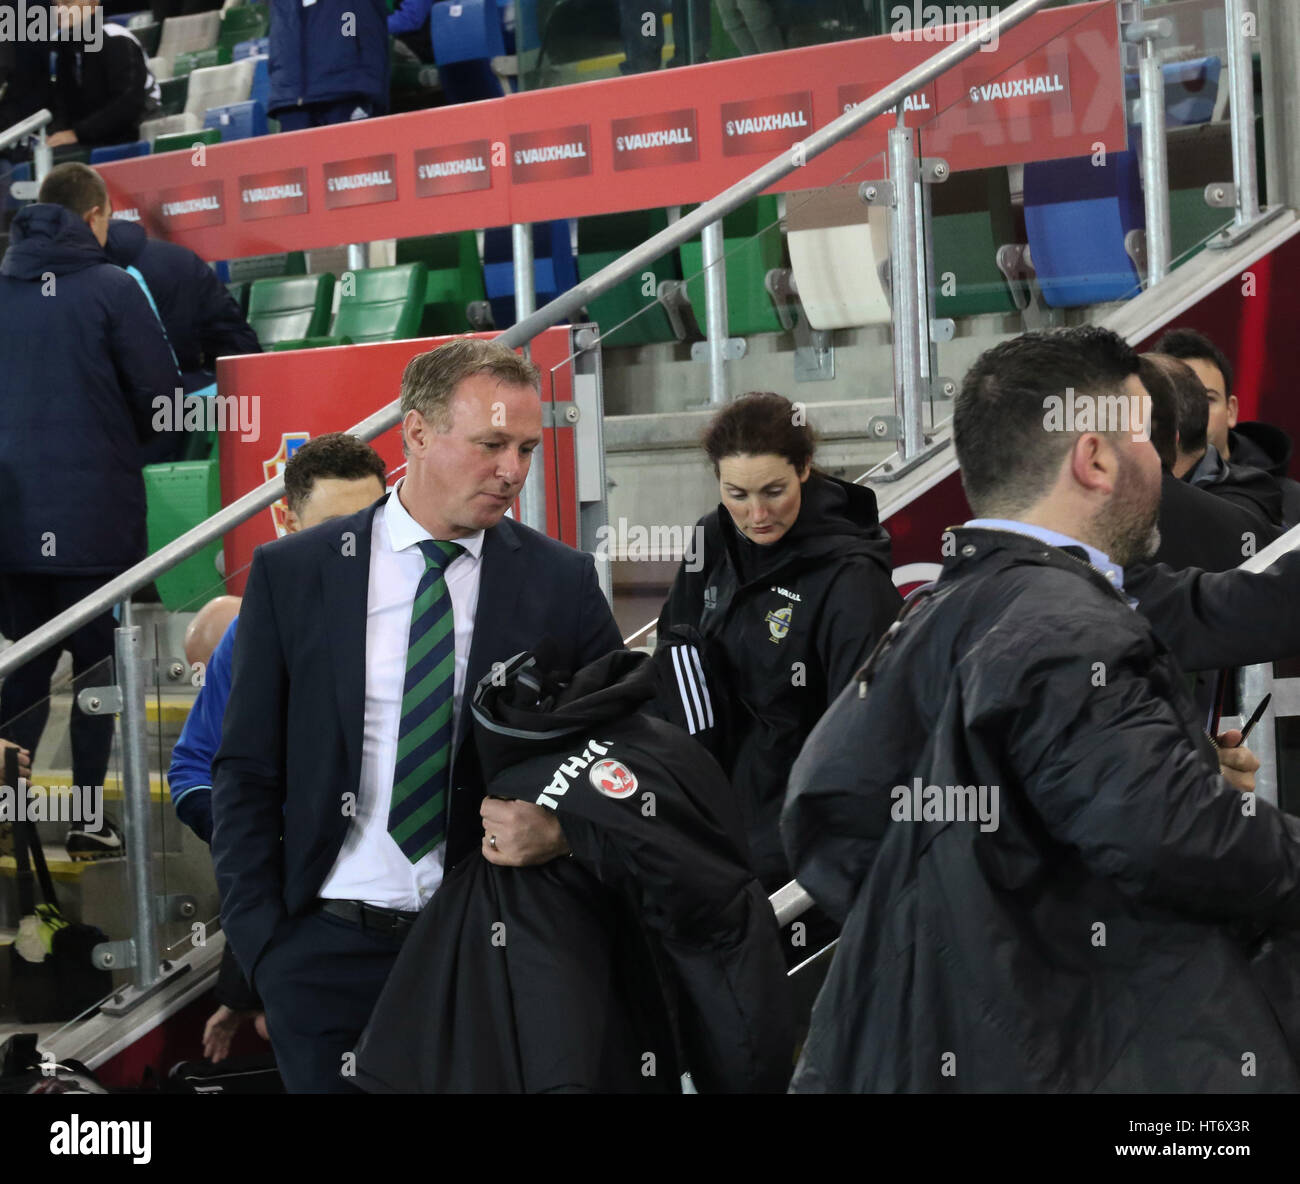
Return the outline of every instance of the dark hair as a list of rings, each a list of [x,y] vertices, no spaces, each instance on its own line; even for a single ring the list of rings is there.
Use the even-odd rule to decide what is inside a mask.
[[[1178,438],[1178,451],[1185,455],[1198,455],[1206,449],[1209,412],[1209,401],[1206,389],[1197,375],[1184,361],[1169,355],[1155,354],[1153,358],[1166,374],[1174,397]]]
[[[977,516],[1013,516],[1044,496],[1057,476],[1062,459],[1080,433],[1048,428],[1049,399],[1064,400],[1069,387],[1080,397],[1117,397],[1126,379],[1140,369],[1137,353],[1116,333],[1093,325],[1045,332],[1032,332],[999,344],[981,354],[966,375],[955,403],[953,419],[954,444],[968,501]]]
[[[38,194],[38,202],[60,205],[80,217],[96,207],[106,207],[108,202],[107,189],[101,177],[88,165],[78,162],[66,162],[51,169],[42,182]]]
[[[815,449],[815,437],[803,414],[803,406],[773,392],[748,392],[715,414],[704,431],[701,443],[717,474],[722,458],[738,455],[780,455],[800,473],[811,460]]]
[[[1178,359],[1194,359],[1209,362],[1216,366],[1223,376],[1225,387],[1223,394],[1225,399],[1231,395],[1234,382],[1233,367],[1222,350],[1203,334],[1191,328],[1181,328],[1168,331],[1161,336],[1155,344],[1152,352]]]
[[[288,508],[299,515],[312,493],[316,480],[323,479],[357,480],[370,476],[378,477],[381,487],[386,484],[386,463],[370,445],[347,433],[334,432],[308,440],[298,448],[285,466],[284,475]]]
[[[1178,403],[1170,373],[1159,355],[1141,354],[1138,374],[1151,400],[1150,438],[1164,469],[1172,471],[1177,460],[1178,416]]]

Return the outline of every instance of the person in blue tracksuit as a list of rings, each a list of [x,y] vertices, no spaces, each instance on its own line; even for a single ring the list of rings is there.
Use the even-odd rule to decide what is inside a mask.
[[[388,108],[389,76],[389,45],[388,12],[384,0],[320,0],[305,6],[298,0],[271,0],[271,18],[268,43],[270,90],[268,110],[286,132],[385,114]]]

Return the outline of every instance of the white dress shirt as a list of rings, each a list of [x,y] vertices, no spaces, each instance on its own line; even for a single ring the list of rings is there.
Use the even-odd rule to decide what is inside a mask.
[[[342,848],[318,895],[325,898],[360,900],[383,908],[419,910],[439,887],[443,875],[444,843],[412,865],[387,830],[395,766],[412,607],[426,564],[418,543],[433,537],[410,516],[400,499],[401,482],[375,513],[372,530],[366,619],[364,728],[356,815]],[[452,604],[454,628],[453,736],[460,716],[479,590],[483,531],[455,540],[465,551],[448,565],[444,574]]]

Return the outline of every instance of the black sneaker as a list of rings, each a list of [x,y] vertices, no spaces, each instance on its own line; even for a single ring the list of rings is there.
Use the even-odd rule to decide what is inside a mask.
[[[92,831],[79,826],[70,827],[65,838],[65,845],[69,858],[76,860],[92,860],[125,856],[122,832],[110,817],[105,816],[99,829]]]

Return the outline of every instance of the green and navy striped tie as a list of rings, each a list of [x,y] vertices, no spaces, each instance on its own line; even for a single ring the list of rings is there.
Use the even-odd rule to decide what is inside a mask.
[[[413,603],[409,635],[396,762],[387,829],[412,865],[435,848],[444,838],[449,766],[451,751],[455,653],[452,603],[443,572],[463,548],[452,542],[426,540],[418,543],[427,563]]]

